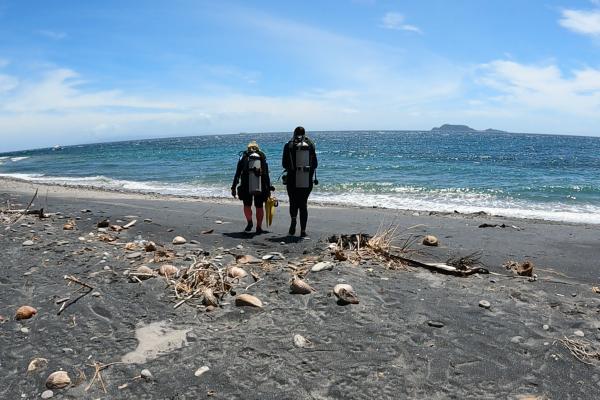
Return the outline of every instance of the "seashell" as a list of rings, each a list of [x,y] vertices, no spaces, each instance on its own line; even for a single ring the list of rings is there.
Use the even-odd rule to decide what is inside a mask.
[[[143,266],[139,266],[133,273],[130,274],[141,280],[145,280],[151,278],[151,277],[156,275],[156,271],[144,265],[141,265]]]
[[[304,281],[298,278],[294,278],[291,283],[290,288],[291,293],[296,294],[309,294],[315,291],[315,289],[313,288],[308,284]]]
[[[49,375],[46,381],[46,387],[49,389],[61,389],[66,387],[72,383],[67,372],[65,371],[58,371]]]
[[[186,243],[187,241],[184,237],[180,236],[176,236],[172,241],[173,244],[176,245],[181,245]]]
[[[212,289],[208,288],[203,291],[203,304],[207,306],[218,306],[218,299],[214,295]]]
[[[237,258],[237,263],[242,264],[256,263],[260,263],[263,261],[251,255],[245,255]]]
[[[240,294],[242,295],[238,295],[235,299],[235,305],[238,306],[251,306],[255,307],[262,308],[263,306],[262,302],[257,297],[247,294]]]
[[[48,360],[44,358],[35,358],[30,361],[30,362],[27,369],[27,372],[32,372],[36,370],[45,368],[48,364]]]
[[[18,320],[28,319],[35,315],[38,311],[36,309],[30,306],[22,306],[18,308],[16,312],[15,319]]]
[[[437,237],[436,237],[432,235],[426,235],[423,239],[423,245],[430,246],[438,246],[439,243]]]
[[[312,272],[317,272],[325,270],[329,270],[333,269],[333,263],[328,261],[323,261],[325,262],[320,262],[314,265],[311,269]]]
[[[310,347],[312,346],[312,342],[301,335],[297,334],[293,337],[294,343],[297,347],[302,348]]]
[[[123,230],[124,228],[122,226],[118,225],[112,225],[111,224],[110,229],[116,232],[119,232]]]
[[[145,247],[145,251],[148,252],[156,251],[157,248],[155,243],[151,241],[147,243],[146,243]]]
[[[130,242],[125,245],[125,250],[132,251],[134,251],[138,249],[137,244],[133,242]]]
[[[236,278],[241,279],[247,276],[247,272],[242,268],[233,266],[235,267],[233,267],[229,268],[227,272],[228,276],[232,278]]]
[[[334,286],[333,292],[342,302],[352,304],[358,304],[359,302],[358,298],[351,285],[347,284],[338,284]]]
[[[172,276],[176,276],[179,272],[179,269],[175,266],[168,264],[163,264],[159,269],[159,274],[164,276],[168,278]]]
[[[75,228],[74,224],[70,223],[68,223],[63,225],[63,230],[74,230]]]

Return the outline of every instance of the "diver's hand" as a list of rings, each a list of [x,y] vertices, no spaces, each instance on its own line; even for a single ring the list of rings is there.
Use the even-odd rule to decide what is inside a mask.
[[[232,188],[231,186],[231,193],[234,198],[236,197],[236,189],[234,185]]]

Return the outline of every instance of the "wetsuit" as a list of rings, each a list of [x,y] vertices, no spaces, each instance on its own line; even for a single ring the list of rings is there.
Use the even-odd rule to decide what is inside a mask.
[[[290,234],[294,234],[296,226],[296,220],[299,210],[300,216],[301,233],[305,234],[308,217],[307,201],[313,187],[313,179],[315,171],[318,166],[318,161],[316,155],[315,145],[308,137],[304,136],[303,139],[309,146],[309,160],[310,164],[309,181],[309,188],[296,188],[296,175],[295,170],[296,160],[296,156],[294,148],[295,138],[284,145],[282,160],[282,166],[287,172],[287,179],[286,186],[290,204],[290,215],[292,220],[290,227]]]

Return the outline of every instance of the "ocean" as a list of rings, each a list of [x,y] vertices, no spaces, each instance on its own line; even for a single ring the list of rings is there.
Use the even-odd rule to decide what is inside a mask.
[[[409,210],[471,213],[481,211],[505,216],[585,223],[600,224],[600,138],[550,135],[474,132],[349,131],[308,133],[316,143],[319,161],[318,180],[310,200],[316,202]],[[142,140],[70,146],[57,150],[51,148],[0,154],[0,175],[33,181],[189,196],[216,197],[230,197],[230,188],[239,154],[250,140],[256,139],[268,158],[271,178],[277,189],[276,195],[283,200],[287,198],[280,179],[282,146],[290,139],[291,133],[262,133]]]

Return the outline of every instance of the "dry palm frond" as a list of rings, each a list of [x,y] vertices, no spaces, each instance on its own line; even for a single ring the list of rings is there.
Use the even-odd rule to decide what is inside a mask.
[[[466,270],[472,267],[477,266],[483,266],[484,264],[480,261],[482,254],[479,250],[470,254],[461,257],[457,257],[448,259],[446,263],[460,270]]]
[[[567,348],[576,359],[586,364],[595,365],[592,361],[600,362],[600,351],[595,350],[592,346],[590,342],[582,339],[572,339],[565,336],[565,337],[559,341]]]

